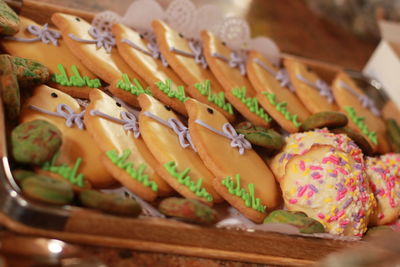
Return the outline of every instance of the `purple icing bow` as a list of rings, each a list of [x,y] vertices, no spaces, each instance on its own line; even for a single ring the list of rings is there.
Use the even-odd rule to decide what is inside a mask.
[[[127,131],[131,131],[135,134],[134,135],[135,138],[139,138],[140,134],[139,127],[137,119],[135,115],[129,112],[123,111],[120,112],[121,119],[116,118],[97,110],[91,110],[89,115],[102,117],[104,118],[120,124],[122,125],[124,130]]]
[[[252,60],[265,70],[275,77],[275,79],[279,81],[281,87],[286,87],[292,92],[296,91],[295,90],[291,83],[289,75],[286,69],[283,68],[278,70],[279,71],[275,71],[259,59],[257,58],[256,58]]]
[[[327,83],[322,80],[318,79],[317,79],[315,83],[312,82],[308,80],[300,74],[297,74],[296,78],[303,82],[312,87],[313,87],[319,91],[320,95],[325,97],[329,103],[333,103],[334,98],[332,93],[331,89]]]
[[[58,39],[61,38],[61,34],[58,32],[54,30],[52,30],[48,28],[48,23],[44,24],[42,28],[38,26],[32,24],[27,26],[27,31],[33,35],[38,36],[35,38],[30,38],[32,39],[27,38],[15,37],[11,36],[5,37],[5,39],[10,40],[12,40],[22,42],[33,42],[40,41],[46,44],[50,43],[51,42],[54,46],[58,46]]]
[[[207,62],[204,56],[203,51],[202,45],[200,42],[192,40],[190,40],[189,43],[189,47],[192,51],[194,56],[195,61],[197,64],[201,64],[204,69],[206,69],[208,66]]]
[[[66,126],[71,127],[75,124],[76,124],[78,128],[82,130],[85,128],[83,120],[83,117],[85,113],[85,110],[79,113],[75,113],[67,104],[58,104],[56,108],[56,112],[52,112],[30,104],[29,108],[46,114],[55,116],[63,118],[67,121],[65,122]]]
[[[73,34],[69,34],[68,36],[74,40],[80,42],[86,43],[95,44],[98,49],[102,47],[106,50],[107,53],[110,53],[112,49],[115,45],[115,39],[113,35],[109,32],[102,32],[96,28],[95,27],[91,27],[88,32],[93,39],[94,40],[89,40],[83,39],[78,37]]]
[[[228,63],[228,65],[232,68],[239,68],[240,72],[240,73],[242,76],[246,75],[247,72],[246,67],[246,63],[247,55],[246,57],[245,53],[239,53],[235,51],[234,51],[230,53],[230,58],[228,58],[223,55],[216,52],[212,53],[212,56],[220,59]]]
[[[247,140],[245,138],[243,134],[239,134],[239,136],[236,131],[232,125],[228,123],[225,123],[222,128],[227,137],[231,139],[231,147],[235,148],[236,146],[239,150],[239,154],[243,154],[245,149],[251,149],[251,143]]]
[[[178,136],[179,140],[180,143],[183,148],[185,148],[189,146],[195,151],[196,151],[196,149],[193,144],[192,141],[189,131],[189,130],[186,126],[182,124],[182,122],[174,118],[171,118],[167,121],[169,125]]]

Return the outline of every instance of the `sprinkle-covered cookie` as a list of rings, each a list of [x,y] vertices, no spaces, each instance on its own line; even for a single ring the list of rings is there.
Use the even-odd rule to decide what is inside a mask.
[[[286,165],[286,172],[281,182],[281,187],[286,207],[291,211],[300,211],[306,213],[309,217],[317,220],[322,223],[328,232],[337,235],[350,235],[362,236],[367,229],[370,215],[372,214],[376,205],[374,196],[370,188],[368,179],[364,171],[365,170],[364,161],[358,162],[348,153],[343,152],[328,145],[317,145],[310,149],[307,153],[293,157]]]

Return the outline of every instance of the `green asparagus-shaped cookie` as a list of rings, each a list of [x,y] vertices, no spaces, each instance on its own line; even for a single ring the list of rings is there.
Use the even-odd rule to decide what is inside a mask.
[[[1,0],[0,1],[0,34],[5,35],[13,35],[18,32],[20,26],[20,20],[16,13],[7,5],[5,1]]]
[[[264,219],[264,223],[284,223],[289,224],[298,228],[301,233],[311,234],[314,233],[320,233],[325,232],[324,226],[319,222],[311,218],[310,218],[303,214],[282,210],[274,210]]]

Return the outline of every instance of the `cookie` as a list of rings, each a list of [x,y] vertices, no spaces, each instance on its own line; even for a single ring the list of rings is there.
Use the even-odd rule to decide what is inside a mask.
[[[131,198],[127,198],[117,195],[118,194],[105,193],[93,190],[86,190],[79,193],[79,199],[81,204],[85,207],[100,210],[104,212],[113,214],[133,217],[137,217],[141,212],[141,206],[135,200]]]
[[[387,129],[387,133],[391,144],[392,150],[397,153],[400,153],[400,127],[394,119],[390,119],[386,120]]]
[[[370,182],[372,190],[377,201],[377,211],[371,218],[371,224],[376,225],[382,225],[392,223],[399,217],[400,213],[400,154],[390,153],[376,158],[372,157],[366,157],[366,172]]]
[[[51,159],[59,149],[62,143],[62,135],[59,129],[47,121],[41,120],[36,120],[19,124],[11,133],[12,154],[15,161],[22,163],[40,165]]]
[[[20,184],[21,186],[22,193],[29,198],[50,204],[65,205],[71,203],[73,199],[74,195],[72,188],[68,182],[61,180],[54,179],[43,175],[35,175],[22,180]]]
[[[231,121],[235,121],[235,112],[226,94],[218,81],[207,67],[207,63],[202,54],[202,49],[201,44],[195,41],[189,41],[181,34],[175,31],[164,22],[155,19],[152,24],[159,49],[167,61],[170,66],[186,85],[185,90],[189,96],[196,99],[201,102],[209,105],[220,112]],[[192,49],[197,51],[195,54]]]
[[[50,76],[48,68],[40,63],[33,60],[18,57],[14,56],[11,56],[10,59],[13,64],[14,64],[17,78],[20,88],[31,88],[45,83],[49,80]]]
[[[392,119],[396,120],[397,124],[399,124],[400,126],[400,110],[392,100],[390,100],[386,102],[382,108],[381,113],[382,113],[382,117],[387,120],[388,119]]]
[[[93,90],[90,95],[91,102],[88,107],[84,118],[88,131],[95,142],[101,150],[101,162],[105,167],[113,176],[117,180],[128,189],[145,200],[152,201],[159,195],[168,195],[172,190],[155,171],[154,167],[156,160],[147,148],[143,139],[139,131],[137,117],[126,109],[119,103],[106,94],[99,90]]]
[[[260,53],[254,50],[249,52],[246,65],[248,78],[256,91],[257,91],[257,98],[262,106],[281,127],[290,133],[298,132],[303,121],[311,115],[307,109],[294,93],[292,85],[289,88],[290,82],[289,77],[286,70],[277,68],[266,58]]]
[[[69,94],[74,97],[87,98],[89,93],[92,88],[97,88],[101,87],[101,81],[90,71],[71,53],[59,32],[51,28],[46,25],[42,26],[27,18],[21,16],[21,30],[15,35],[11,37],[3,38],[1,45],[4,50],[11,55],[36,61],[44,65],[49,69],[51,77],[50,85]]]
[[[285,58],[283,62],[286,69],[289,75],[292,84],[295,89],[295,93],[303,104],[312,114],[325,111],[338,111],[332,91],[328,84],[318,77],[316,73],[309,69],[303,64],[297,60],[292,58]]]
[[[21,182],[25,179],[36,175],[36,173],[35,172],[21,169],[16,169],[12,171],[12,174],[15,179],[17,182]]]
[[[63,39],[73,55],[77,57],[86,67],[107,83],[114,86],[109,89],[114,95],[133,105],[137,105],[136,95],[122,89],[115,87],[115,83],[125,74],[132,79],[137,79],[144,88],[148,85],[127,65],[114,46],[115,41],[110,33],[106,34],[97,29],[81,18],[75,16],[59,13],[52,14],[51,20],[61,32]]]
[[[275,210],[270,213],[264,220],[263,224],[272,223],[283,223],[291,225],[299,229],[300,233],[310,234],[315,233],[321,233],[325,232],[324,226],[319,222],[313,219],[308,217],[302,213],[292,212],[284,210]]]
[[[20,21],[18,15],[8,6],[4,0],[0,0],[0,34],[5,35],[12,35],[18,32],[20,27]]]
[[[83,116],[84,112],[76,100],[70,96],[56,89],[42,85],[33,90],[32,96],[26,100],[20,118],[21,122],[26,122],[36,120],[44,120],[56,126],[62,132],[62,144],[59,152],[49,161],[44,164],[41,168],[46,174],[66,179],[79,188],[86,188],[90,184],[97,188],[107,187],[113,184],[114,180],[107,170],[102,164],[98,164],[102,154],[94,141],[90,135],[85,129],[83,121]]]
[[[337,128],[346,126],[348,122],[348,119],[346,115],[340,112],[324,111],[326,112],[321,112],[315,113],[307,118],[303,123],[301,127],[302,131],[307,131],[315,129],[330,128]]]
[[[232,57],[235,57],[235,52],[233,52],[219,40],[210,31],[203,31],[201,35],[204,48],[204,53],[210,68],[215,76],[221,84],[225,92],[227,98],[238,111],[248,120],[254,124],[257,125],[268,127],[272,119],[260,104],[256,96],[256,92],[247,78],[241,70],[245,68],[245,60],[241,58],[237,58],[237,67],[231,67],[228,61],[232,61]],[[240,56],[245,57],[245,54]]]
[[[370,189],[369,182],[364,171],[364,162],[358,162],[348,153],[343,152],[328,145],[316,145],[304,154],[295,156],[287,163],[284,177],[280,183],[285,204],[289,211],[293,211],[304,212],[307,216],[320,222],[329,233],[337,235],[356,236],[362,236],[367,229],[370,215],[372,214],[376,205],[374,196]]]
[[[346,74],[342,72],[337,75],[332,84],[332,88],[336,101],[342,112],[346,114],[349,119],[349,123],[348,127],[362,134],[368,141],[375,152],[386,153],[389,151],[389,145],[385,137],[386,128],[385,124],[381,118],[379,109],[375,105],[372,99],[365,95],[361,89],[357,87],[356,83]]]
[[[270,152],[279,151],[284,145],[284,138],[273,129],[268,129],[262,126],[256,126],[248,122],[241,122],[235,127],[236,133],[243,134],[245,138],[253,144],[265,148]]]
[[[158,163],[156,170],[165,181],[179,193],[185,197],[198,200],[210,205],[216,202],[221,202],[222,199],[212,186],[212,181],[216,178],[206,166],[198,155],[189,135],[188,129],[179,119],[170,108],[148,95],[143,94],[138,97],[141,108],[139,119],[139,125],[141,133],[146,144]]]
[[[217,222],[217,212],[209,206],[205,205],[201,202],[194,199],[187,199],[171,197],[162,200],[159,205],[159,209],[163,214],[181,219],[189,222],[201,224],[211,224]]]
[[[361,163],[363,155],[362,152],[354,142],[345,135],[341,134],[334,134],[329,132],[325,129],[318,130],[301,133],[292,134],[285,138],[285,145],[279,153],[269,160],[269,165],[278,181],[282,180],[285,173],[285,168],[288,161],[295,155],[302,155],[311,149],[315,145],[329,145],[351,155],[357,162]]]
[[[172,69],[165,66],[161,60],[154,58],[152,53],[155,53],[148,47],[152,47],[150,43],[145,40],[144,37],[137,32],[121,24],[115,24],[113,27],[113,33],[116,37],[116,42],[118,51],[129,66],[145,80],[149,85],[153,96],[172,108],[176,111],[184,115],[186,114],[186,110],[184,106],[183,102],[187,97],[185,94],[185,90],[183,87],[183,82]],[[168,80],[172,81],[168,91],[161,87],[159,81],[165,82]],[[138,48],[131,47],[133,45]]]
[[[369,156],[373,155],[373,150],[370,144],[364,136],[357,132],[350,129],[351,128],[346,127],[342,127],[340,128],[330,129],[330,132],[337,134],[344,134],[346,135],[355,142],[357,146],[361,149],[364,155],[368,155]]]
[[[5,110],[5,114],[9,121],[14,121],[17,119],[21,109],[20,91],[16,74],[15,73],[16,69],[14,64],[13,64],[8,56],[4,55],[0,57],[0,89],[1,97]]]
[[[280,201],[280,194],[274,176],[268,167],[260,157],[251,148],[251,144],[245,139],[243,135],[238,135],[223,115],[210,107],[193,99],[189,99],[185,104],[187,108],[189,116],[189,130],[191,138],[197,150],[200,157],[208,168],[216,177],[213,181],[213,185],[217,192],[227,201],[241,212],[248,218],[259,223],[265,218],[267,210],[272,210],[278,206]]]

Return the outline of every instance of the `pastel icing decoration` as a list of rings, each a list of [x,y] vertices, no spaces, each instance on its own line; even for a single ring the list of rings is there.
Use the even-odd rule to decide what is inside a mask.
[[[285,139],[286,144],[281,151],[269,160],[269,165],[277,180],[281,182],[285,174],[285,169],[286,165],[290,159],[297,155],[302,155],[308,152],[314,145],[327,145],[351,155],[357,162],[362,163],[363,157],[362,151],[359,148],[350,138],[343,134],[336,134],[328,132],[326,129],[317,130],[301,133],[297,133],[289,135]]]
[[[200,157],[216,177],[213,181],[213,186],[220,195],[234,207],[244,214],[248,218],[256,222],[262,222],[266,215],[263,208],[258,208],[265,206],[266,211],[276,208],[279,204],[280,196],[274,176],[268,167],[253,149],[245,149],[243,154],[240,154],[240,148],[236,144],[232,144],[232,139],[222,134],[210,129],[216,129],[220,132],[228,122],[223,115],[210,107],[193,99],[191,99],[185,102],[189,116],[189,132]]]
[[[364,171],[365,166],[363,161],[359,162],[354,159],[350,154],[343,152],[328,145],[313,146],[308,152],[301,155],[294,156],[286,165],[286,172],[281,183],[281,187],[286,207],[290,211],[297,211],[304,212],[307,216],[320,222],[329,233],[337,235],[354,236],[361,236],[366,232],[370,217],[376,206],[376,202],[373,194],[370,189],[369,182]]]
[[[138,121],[135,115],[130,112],[119,103],[109,96],[101,91],[97,89],[90,94],[90,103],[87,109],[84,120],[90,134],[102,152],[101,162],[105,167],[113,176],[117,180],[130,191],[147,201],[151,201],[155,200],[157,196],[170,194],[172,190],[156,172],[154,168],[156,160],[146,146],[142,137],[139,133],[139,128]]]
[[[158,163],[156,170],[165,181],[178,192],[185,197],[198,200],[206,204],[211,205],[216,202],[221,202],[222,198],[218,194],[213,187],[212,183],[214,176],[208,169],[196,152],[197,150],[193,145],[188,130],[173,112],[170,107],[164,105],[149,95],[143,94],[139,96],[139,102],[142,109],[139,118],[139,127],[144,140],[147,146],[156,159]]]
[[[38,61],[48,68],[52,77],[51,86],[67,93],[74,97],[87,98],[92,87],[85,84],[78,85],[70,80],[78,80],[77,74],[74,71],[75,68],[79,72],[80,78],[86,77],[90,80],[96,80],[96,76],[78,60],[69,49],[65,41],[62,37],[59,31],[53,29],[46,24],[42,26],[27,18],[21,16],[21,30],[9,39],[2,39],[2,45],[5,51],[10,54],[18,57],[27,58]],[[54,79],[55,75],[60,75],[65,76],[64,81],[68,80],[68,82],[61,82]],[[60,71],[60,63],[65,72],[63,75]],[[71,78],[75,75],[77,78]]]
[[[229,56],[235,54],[228,47],[224,46],[222,42],[214,35],[208,31],[204,31],[202,34],[202,39],[206,58],[213,73],[224,88],[226,96],[232,104],[244,117],[255,125],[268,126],[271,119],[259,103],[256,97],[256,92],[246,77],[241,75],[239,68],[232,68],[230,63],[225,60],[220,60],[221,56],[229,58]],[[241,64],[245,65],[246,61],[238,58],[234,64]],[[219,56],[215,57],[216,52]]]
[[[377,108],[374,103],[357,85],[348,75],[342,72],[337,75],[332,84],[333,93],[340,108],[349,118],[349,122],[348,127],[364,136],[369,142],[374,152],[386,153],[390,150],[386,135],[386,126],[380,115],[379,117],[380,112]]]
[[[285,58],[283,62],[285,67],[289,74],[290,79],[295,89],[295,92],[297,96],[303,104],[312,114],[325,111],[337,111],[338,109],[334,101],[335,101],[331,89],[316,73],[309,69],[303,64],[295,59],[289,58]]]
[[[215,95],[222,93],[224,93],[224,102],[231,102],[232,95],[228,96],[224,91],[220,84],[209,69],[203,68],[201,64],[196,63],[196,57],[189,56],[186,54],[192,54],[190,42],[181,34],[174,30],[164,22],[157,20],[152,24],[160,50],[168,62],[170,66],[186,85],[185,90],[189,96],[209,105],[223,113],[230,121],[234,121],[235,117],[233,114],[220,107],[206,95],[194,85],[198,84],[202,84],[206,81],[209,81],[210,85],[210,94]]]
[[[56,89],[43,85],[35,88],[31,97],[26,100],[25,104],[20,117],[21,122],[26,122],[36,120],[45,120],[57,127],[62,132],[62,144],[58,153],[57,157],[51,160],[49,166],[57,167],[53,171],[50,169],[46,170],[56,176],[68,176],[80,173],[84,176],[84,179],[97,188],[104,188],[112,185],[114,180],[105,167],[99,163],[101,156],[101,152],[90,135],[85,128],[82,119],[84,112],[76,100],[70,96]]]
[[[281,127],[290,133],[299,132],[299,128],[304,120],[311,115],[307,109],[294,93],[294,89],[286,70],[277,68],[266,58],[259,52],[253,50],[249,52],[249,56],[247,60],[247,76],[257,92],[257,98],[260,104]]]
[[[89,69],[108,84],[112,84],[119,79],[121,79],[122,74],[126,74],[132,79],[137,78],[145,88],[147,84],[129,67],[118,53],[117,49],[112,49],[115,41],[109,32],[104,32],[92,26],[81,18],[70,15],[59,13],[52,14],[52,21],[60,31],[66,44],[72,53]],[[125,101],[137,106],[136,96],[126,91],[111,87],[110,90],[113,94],[119,97]]]
[[[373,193],[377,201],[377,210],[371,218],[371,223],[374,225],[382,225],[394,222],[400,214],[400,208],[399,204],[400,198],[400,154],[390,153],[375,157],[366,157],[366,173],[369,179]]]

